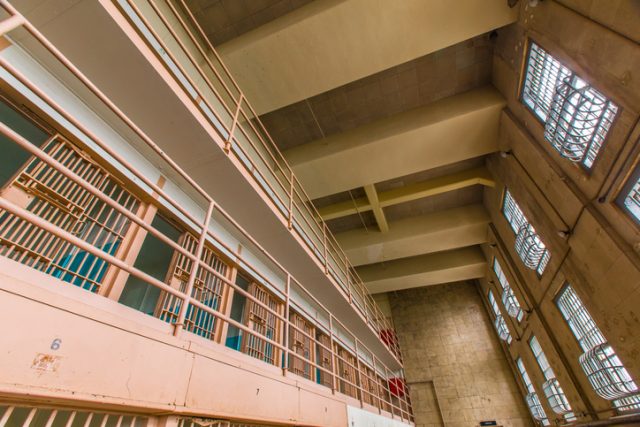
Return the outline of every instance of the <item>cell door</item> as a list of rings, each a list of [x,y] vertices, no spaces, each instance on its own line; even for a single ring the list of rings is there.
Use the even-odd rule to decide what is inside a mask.
[[[1,190],[2,196],[46,221],[80,238],[109,254],[115,255],[123,240],[130,225],[130,220],[81,186],[38,158],[32,157]],[[5,211],[0,211],[0,255],[11,259],[93,292],[99,291],[108,266],[106,262],[31,223]],[[123,187],[121,183],[80,149],[59,136],[53,136],[41,146],[45,152],[123,207],[136,214],[141,202]]]
[[[201,266],[197,271],[191,295],[192,298],[217,311],[220,307],[223,291],[227,286],[221,278]],[[215,334],[216,320],[214,315],[190,304],[187,309],[185,320],[185,329],[208,339],[214,339]],[[184,255],[176,251],[172,263],[172,272],[167,281],[170,286],[185,293],[190,275],[193,269],[194,262]],[[158,303],[157,314],[159,318],[170,323],[175,323],[178,319],[180,308],[182,303],[181,299],[164,291]],[[200,259],[208,266],[222,276],[226,278],[229,266],[221,260],[210,247],[205,246]],[[180,240],[180,245],[192,254],[196,254],[198,239],[190,233],[184,233]]]
[[[244,333],[242,337],[242,351],[251,356],[274,365],[278,365],[278,352],[274,345],[258,337],[262,336],[274,341],[279,342],[279,335],[282,321],[274,314],[261,305],[252,300],[247,299],[247,308],[245,312],[244,324],[254,331],[254,334]],[[277,313],[281,313],[283,303],[264,288],[256,283],[250,283],[248,292],[258,300]]]
[[[311,337],[315,336],[315,326],[296,312],[291,312],[290,316],[289,339],[289,347],[291,351],[289,358],[289,369],[295,374],[311,380],[313,380],[313,371],[310,364],[306,361],[313,360],[313,346]]]
[[[344,394],[356,398],[358,397],[358,388],[357,390],[358,379],[357,360],[355,356],[342,347],[338,345],[336,347],[338,359],[337,360],[338,375],[341,379],[339,382],[339,391]]]
[[[317,346],[317,354],[316,363],[330,372],[326,372],[318,368],[317,381],[318,383],[330,388],[333,388],[333,380],[332,376],[333,368],[333,363],[331,350],[331,340],[328,335],[318,331],[316,337],[318,342]]]

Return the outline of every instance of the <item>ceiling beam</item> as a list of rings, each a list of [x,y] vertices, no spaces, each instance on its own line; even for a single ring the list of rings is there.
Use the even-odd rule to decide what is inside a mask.
[[[487,86],[443,99],[363,126],[349,131],[334,135],[285,151],[285,155],[305,189],[312,199],[342,192],[372,183],[376,183],[481,156],[498,150],[498,128],[500,113],[505,105],[505,99],[493,87]]]
[[[475,185],[494,187],[495,181],[487,169],[483,166],[443,176],[430,179],[398,188],[378,193],[379,204],[382,208],[444,193]],[[322,207],[317,210],[325,221],[371,210],[374,208],[367,197],[363,197]]]
[[[380,231],[380,232],[385,233],[389,231],[389,227],[384,213],[380,204],[377,192],[374,185],[370,184],[364,186],[364,190],[370,206],[372,207],[373,213]]]
[[[392,291],[480,278],[486,275],[486,261],[479,246],[464,248],[407,258],[355,268],[369,291],[373,294]]]
[[[371,232],[362,228],[336,234],[336,238],[352,264],[358,266],[376,263],[476,245],[487,242],[487,226],[490,220],[485,208],[481,204],[477,204],[440,211],[389,223],[389,233]]]
[[[517,8],[510,9],[505,0],[458,0],[453,4],[447,1],[406,0],[400,1],[373,0],[327,0],[310,3],[217,47],[225,63],[256,110],[260,115],[303,100],[335,88],[485,33],[517,21]],[[203,26],[216,24],[211,22],[201,22]]]

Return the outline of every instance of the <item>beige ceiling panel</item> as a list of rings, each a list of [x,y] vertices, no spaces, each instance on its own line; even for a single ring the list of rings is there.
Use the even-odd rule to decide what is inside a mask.
[[[486,269],[486,261],[479,247],[474,246],[465,248],[408,258],[377,264],[360,267],[356,268],[367,288],[372,294],[425,286],[447,283],[484,277]]]
[[[400,1],[378,0],[325,0],[311,3],[221,45],[218,50],[230,70],[259,114],[269,112],[422,56],[514,22],[517,17],[516,8],[510,9],[505,0],[404,0]]]
[[[358,128],[285,151],[285,155],[308,193],[313,199],[429,169],[484,155],[498,150],[498,128],[500,112],[505,105],[505,99],[492,87],[488,86],[440,100],[426,106],[411,110]]]
[[[375,263],[470,246],[486,242],[489,217],[482,205],[472,205],[451,209],[389,223],[389,231],[385,233],[367,230],[361,228],[337,234],[336,237],[352,264],[357,266]]]

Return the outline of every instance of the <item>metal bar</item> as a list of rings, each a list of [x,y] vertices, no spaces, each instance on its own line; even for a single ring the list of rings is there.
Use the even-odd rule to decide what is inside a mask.
[[[51,427],[56,416],[58,412],[55,408],[50,414],[45,425],[45,427]]]
[[[239,114],[240,113],[242,98],[243,100],[243,95],[241,94],[237,104],[237,107],[233,117],[233,121],[229,133],[229,135],[225,142],[225,147],[224,149],[227,154],[230,154],[231,144],[234,137],[235,130],[237,126]]]
[[[0,417],[0,427],[4,427],[6,424],[9,418],[13,412],[15,408],[14,406],[9,406],[4,413],[2,417],[1,419]]]
[[[283,362],[283,373],[287,372],[289,365],[289,335],[291,330],[289,316],[290,318],[290,302],[291,280],[291,275],[288,273],[285,285],[285,322],[284,345],[285,351],[284,349],[285,356]]]
[[[0,37],[11,31],[21,26],[26,22],[22,15],[14,15],[0,22]]]
[[[195,256],[195,260],[192,267],[187,284],[185,293],[186,295],[183,299],[183,303],[180,308],[178,319],[175,325],[174,336],[179,336],[183,328],[187,310],[192,298],[192,293],[196,276],[201,265],[206,265],[201,259],[211,218],[214,210],[215,202],[210,201],[202,228],[197,247]]]

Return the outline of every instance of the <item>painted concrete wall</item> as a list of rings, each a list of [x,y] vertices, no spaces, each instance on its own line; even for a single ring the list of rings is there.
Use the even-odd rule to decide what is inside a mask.
[[[495,420],[502,426],[531,426],[530,416],[518,389],[493,327],[486,312],[475,284],[466,282],[452,284],[426,287],[390,293],[389,297],[393,316],[404,358],[406,378],[411,390],[411,398],[416,419],[416,426],[425,427],[452,427],[477,426],[481,420]]]
[[[528,348],[528,340],[536,335],[579,421],[610,418],[615,415],[610,402],[596,395],[578,361],[582,351],[556,306],[556,297],[565,284],[571,284],[602,332],[636,382],[640,379],[640,320],[638,316],[640,304],[640,227],[615,203],[624,183],[638,163],[640,153],[638,119],[640,115],[640,88],[637,77],[640,52],[635,23],[640,17],[640,9],[631,2],[610,1],[605,9],[596,2],[543,1],[535,9],[522,4],[518,24],[499,30],[494,59],[493,82],[508,101],[501,119],[499,146],[512,154],[504,157],[492,155],[486,163],[496,179],[496,188],[485,190],[484,202],[492,221],[488,244],[482,247],[489,262],[497,256],[520,303],[527,312],[522,323],[505,317],[514,340],[507,350],[511,358],[521,357],[551,421],[562,418],[553,412],[542,392],[543,376]],[[544,125],[519,101],[519,87],[527,53],[527,40],[533,40],[621,107],[615,122],[591,171],[587,172],[561,157],[544,138]],[[541,277],[524,266],[514,249],[515,236],[500,211],[505,186],[509,189],[551,252],[551,261]],[[480,285],[484,295],[491,288],[497,296],[501,291],[494,274],[487,270],[488,281],[482,280]]]

